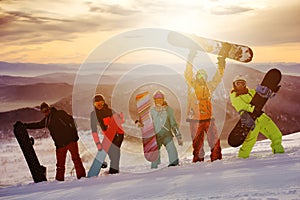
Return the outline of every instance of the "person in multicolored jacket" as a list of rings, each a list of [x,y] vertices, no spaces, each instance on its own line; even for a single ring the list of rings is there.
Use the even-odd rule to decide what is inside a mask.
[[[253,114],[257,117],[255,121],[255,125],[254,130],[250,131],[242,145],[239,150],[238,157],[243,158],[248,158],[252,149],[256,142],[259,133],[262,133],[266,137],[271,140],[271,147],[273,153],[284,153],[284,148],[282,145],[282,133],[270,117],[266,115],[263,111],[254,109],[256,107],[250,104],[250,103],[256,92],[254,89],[249,89],[246,85],[246,80],[244,76],[239,75],[234,78],[233,83],[233,88],[230,95],[230,99],[233,107],[239,112],[241,111],[250,113],[250,115]]]
[[[168,154],[169,162],[169,166],[175,166],[179,165],[178,153],[173,140],[173,134],[175,135],[178,141],[178,145],[182,146],[183,144],[182,136],[178,128],[177,122],[176,122],[173,109],[169,106],[165,100],[165,94],[159,90],[154,93],[153,97],[155,106],[150,109],[151,117],[153,121],[156,135],[159,152],[163,144],[165,146]],[[157,168],[161,161],[160,158],[160,153],[157,160],[151,163],[151,168]]]
[[[206,133],[209,146],[211,150],[211,156],[210,154],[211,162],[222,158],[220,142],[213,116],[212,111],[211,95],[221,81],[224,73],[225,65],[225,57],[218,57],[218,69],[211,81],[208,81],[208,75],[204,69],[199,69],[194,76],[193,70],[193,66],[191,63],[196,55],[195,52],[190,52],[188,61],[186,66],[185,73],[185,78],[188,85],[188,106],[187,121],[190,125],[190,131],[193,142],[193,158],[192,162],[199,162],[204,161],[205,152],[203,148],[204,138],[204,133]]]
[[[114,113],[114,111],[110,108],[108,106],[105,102],[104,96],[100,94],[96,94],[93,99],[94,109],[90,114],[90,118],[92,133],[93,138],[99,152],[100,151],[102,150],[102,144],[99,137],[98,133],[97,124],[99,124],[101,128],[103,134],[105,135],[109,124]],[[124,137],[124,131],[122,126],[120,126],[117,131],[117,132],[107,153],[110,159],[110,168],[108,172],[110,174],[114,174],[119,173],[119,165],[121,152],[120,150]],[[123,121],[124,123],[124,118]]]

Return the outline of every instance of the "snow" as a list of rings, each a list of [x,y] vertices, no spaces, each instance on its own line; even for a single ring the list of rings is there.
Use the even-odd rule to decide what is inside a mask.
[[[269,140],[265,140],[257,142],[249,159],[241,159],[237,158],[238,148],[223,148],[223,160],[213,162],[191,163],[191,154],[180,153],[181,162],[179,167],[167,167],[166,158],[162,158],[163,162],[158,170],[151,170],[148,163],[146,161],[130,159],[134,153],[122,152],[121,163],[121,173],[114,175],[105,175],[102,173],[99,177],[85,178],[77,180],[75,176],[71,176],[69,172],[72,167],[71,161],[68,159],[67,166],[66,181],[62,182],[58,182],[54,180],[55,168],[55,161],[54,148],[50,141],[37,141],[35,148],[42,163],[47,166],[48,174],[48,182],[37,183],[32,183],[28,168],[15,141],[1,143],[1,175],[0,199],[31,199],[35,200],[46,199],[70,199],[74,200],[103,199],[266,199],[270,200],[281,199],[300,199],[300,133],[296,133],[283,136],[283,144],[286,152],[283,154],[272,154]],[[90,165],[91,159],[84,160],[84,164],[88,170]],[[17,173],[12,173],[12,169],[16,169]],[[210,157],[207,152],[206,161]],[[125,165],[130,161],[131,165]],[[10,160],[11,155],[15,156]]]

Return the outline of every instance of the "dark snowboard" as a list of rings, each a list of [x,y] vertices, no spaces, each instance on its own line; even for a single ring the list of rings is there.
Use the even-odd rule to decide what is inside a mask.
[[[32,144],[33,144],[32,140],[29,136],[25,126],[20,122],[17,122],[14,126],[14,133],[17,140],[20,146],[24,156],[28,165],[34,181],[36,183],[44,181],[47,181],[46,176],[46,167],[40,165],[38,158],[35,152]]]
[[[256,93],[250,103],[252,105],[254,105],[256,110],[261,111],[264,106],[269,98],[278,90],[280,81],[281,81],[281,72],[277,69],[270,69],[266,74],[262,82],[259,86],[260,87],[262,92],[258,93]],[[241,145],[244,141],[251,129],[250,127],[244,126],[242,124],[241,119],[240,119],[229,135],[228,140],[228,144],[233,147],[237,147]],[[253,120],[255,121],[258,116],[255,115],[255,113],[249,113]]]

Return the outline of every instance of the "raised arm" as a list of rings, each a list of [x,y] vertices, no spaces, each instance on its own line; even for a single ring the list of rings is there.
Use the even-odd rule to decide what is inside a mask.
[[[225,58],[223,57],[218,57],[218,69],[215,74],[211,81],[210,80],[207,84],[209,88],[209,89],[211,92],[215,90],[221,81],[224,74],[225,66],[226,65]]]

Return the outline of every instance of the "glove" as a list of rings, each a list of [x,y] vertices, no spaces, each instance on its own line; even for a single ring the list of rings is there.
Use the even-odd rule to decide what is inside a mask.
[[[275,93],[277,93],[281,87],[281,85],[279,85],[272,91]]]
[[[245,127],[252,129],[250,130],[254,130],[255,126],[255,122],[253,118],[252,120],[252,118],[248,112],[244,111],[241,115],[241,122],[242,126],[247,126]]]
[[[143,124],[138,120],[136,120],[135,123],[138,128],[140,128],[144,126],[144,124]]]
[[[231,45],[228,43],[224,42],[222,45],[221,49],[219,53],[219,55],[224,56],[222,57],[227,57],[230,49],[231,49]]]
[[[180,137],[180,139],[178,139],[178,144],[179,146],[183,146],[183,141]]]
[[[125,122],[125,118],[123,112],[120,112],[118,116],[120,117],[121,121],[121,123],[124,123]]]
[[[98,151],[101,151],[102,149],[102,145],[99,141],[98,143],[96,143]]]
[[[34,139],[35,138],[31,137],[29,138],[32,145],[34,145]]]

